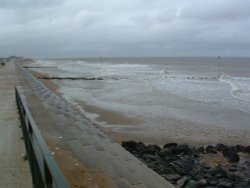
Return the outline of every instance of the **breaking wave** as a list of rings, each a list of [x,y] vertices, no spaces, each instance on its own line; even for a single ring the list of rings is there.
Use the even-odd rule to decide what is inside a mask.
[[[230,85],[232,89],[231,90],[231,94],[235,97],[242,100],[249,102],[250,102],[250,78],[242,77],[234,77],[227,75],[223,74],[220,78],[220,82],[222,82]]]

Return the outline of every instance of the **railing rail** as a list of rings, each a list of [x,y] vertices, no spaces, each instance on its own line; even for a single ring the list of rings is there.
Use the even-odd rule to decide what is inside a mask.
[[[58,166],[55,161],[44,140],[31,114],[25,99],[21,94],[19,89],[16,86],[15,90],[16,100],[20,117],[22,130],[26,148],[27,156],[30,166],[32,176],[33,184],[34,188],[69,188],[69,186]]]

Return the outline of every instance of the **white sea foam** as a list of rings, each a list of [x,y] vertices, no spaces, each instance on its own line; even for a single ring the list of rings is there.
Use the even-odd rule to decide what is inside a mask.
[[[164,69],[163,69],[159,71],[159,73],[164,74],[168,74],[169,73],[168,70]]]
[[[135,75],[139,77],[139,75],[152,74],[153,69],[149,66],[148,65],[134,64],[114,64],[106,62],[99,63],[95,63],[80,61],[79,61],[72,64],[71,63],[67,63],[61,64],[58,68],[62,69],[61,70],[73,72],[77,73],[81,73],[90,74],[95,77],[111,77],[109,76],[118,77],[124,77],[133,79],[135,79],[130,76],[135,76]]]
[[[230,85],[232,89],[231,92],[232,95],[238,99],[243,100],[247,102],[250,102],[250,78],[242,77],[232,77],[224,74],[220,77],[220,81],[226,83]]]
[[[55,66],[59,65],[55,62],[50,60],[36,60],[36,63],[35,61],[34,65],[39,66],[48,67]]]
[[[180,96],[181,97],[194,101],[205,103],[216,103],[220,101],[221,93],[221,91],[219,91],[222,87],[219,83],[215,81],[205,80],[190,80],[182,77],[172,76],[173,77],[153,81],[152,84],[156,91],[163,92],[171,93],[171,94]]]

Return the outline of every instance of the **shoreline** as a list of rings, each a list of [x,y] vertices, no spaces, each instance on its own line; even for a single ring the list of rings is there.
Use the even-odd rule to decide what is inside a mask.
[[[186,120],[179,119],[172,117],[166,117],[164,121],[168,124],[164,127],[143,126],[144,120],[142,119],[135,119],[128,117],[124,114],[119,112],[115,112],[111,110],[88,104],[84,101],[76,100],[77,105],[81,107],[87,113],[98,114],[98,118],[94,119],[90,117],[87,118],[97,127],[103,131],[108,135],[116,142],[121,143],[122,141],[129,140],[141,141],[147,144],[157,144],[162,145],[166,143],[172,142],[192,144],[192,145],[197,146],[220,143],[231,145],[241,144],[242,145],[250,145],[250,140],[247,139],[250,131],[246,130],[236,129],[238,128],[221,127],[213,125],[208,125],[197,122],[193,122]],[[60,91],[60,85],[48,79],[44,80],[40,80],[49,88],[56,93],[65,99]],[[34,76],[38,77],[44,76],[48,76],[48,74],[39,72],[39,70],[29,70]],[[102,126],[104,122],[106,126]]]

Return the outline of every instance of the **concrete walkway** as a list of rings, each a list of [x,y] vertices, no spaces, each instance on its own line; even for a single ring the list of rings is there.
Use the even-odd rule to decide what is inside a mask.
[[[173,185],[168,182],[150,169],[124,149],[119,144],[115,143],[106,135],[98,129],[73,107],[46,87],[38,80],[32,76],[25,70],[20,67],[20,72],[24,77],[23,84],[24,94],[29,105],[31,112],[52,152],[64,174],[72,187],[90,187],[111,188],[115,187],[122,188],[173,188]],[[85,167],[81,168],[83,173],[80,178],[82,180],[86,179],[81,186],[73,179],[78,173],[74,173],[74,177],[70,176],[73,172],[77,172],[72,166],[81,166],[81,165]],[[92,182],[90,186],[85,186],[89,179]],[[85,179],[86,175],[91,178]],[[65,165],[69,166],[66,169]]]
[[[32,188],[32,183],[28,161],[24,160],[22,155],[25,154],[25,149],[23,140],[21,140],[22,135],[19,121],[16,107],[15,98],[14,87],[18,82],[18,78],[13,63],[9,62],[4,66],[0,66],[0,188]]]

